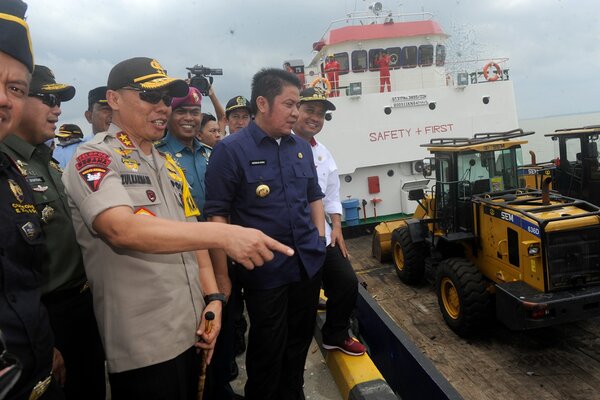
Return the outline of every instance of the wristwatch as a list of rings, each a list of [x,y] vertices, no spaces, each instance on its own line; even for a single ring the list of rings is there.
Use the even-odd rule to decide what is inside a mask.
[[[213,293],[205,296],[204,297],[205,304],[209,305],[208,304],[213,301],[221,301],[225,307],[226,303],[226,298],[225,294],[221,293]]]

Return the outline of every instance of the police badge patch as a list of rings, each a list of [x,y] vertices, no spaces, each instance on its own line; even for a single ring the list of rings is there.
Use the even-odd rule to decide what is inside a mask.
[[[80,175],[93,192],[97,191],[101,182],[110,170],[100,167],[91,167],[80,171]]]
[[[80,170],[85,167],[92,165],[96,166],[105,167],[109,165],[111,161],[111,159],[109,155],[103,152],[97,151],[89,151],[77,156],[75,165],[77,170]]]

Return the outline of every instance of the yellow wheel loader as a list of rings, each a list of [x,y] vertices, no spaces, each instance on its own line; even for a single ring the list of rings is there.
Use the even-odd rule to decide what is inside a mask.
[[[521,145],[527,142],[520,138],[534,133],[515,130],[507,132],[476,134],[473,138],[433,139],[426,146],[433,156],[425,160],[425,177],[435,174],[436,180],[432,187],[409,187],[409,199],[417,201],[419,205],[413,217],[377,227],[374,241],[385,237],[385,230],[392,226],[389,247],[398,276],[405,284],[414,285],[426,279],[435,285],[440,310],[448,326],[460,336],[469,336],[481,331],[494,315],[511,329],[531,329],[600,315],[600,209],[590,203],[561,195],[548,189],[551,182],[550,176],[544,179],[541,189],[520,189],[518,168],[521,164]],[[386,249],[389,245],[381,243],[373,248]]]

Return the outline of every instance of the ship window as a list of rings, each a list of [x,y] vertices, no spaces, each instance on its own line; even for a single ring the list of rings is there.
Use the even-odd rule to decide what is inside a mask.
[[[443,66],[445,63],[446,53],[446,49],[444,45],[437,45],[436,48],[436,66]]]
[[[363,72],[367,70],[367,54],[366,50],[356,50],[351,53],[352,67],[352,71],[355,72]]]
[[[375,61],[380,53],[384,51],[385,50],[381,48],[378,48],[374,49],[370,49],[368,54],[369,56],[369,70],[372,71],[378,71],[379,67],[375,65]]]
[[[413,68],[417,66],[417,46],[407,46],[402,48],[401,55],[401,63],[403,68]]]
[[[339,74],[341,75],[348,74],[349,72],[349,60],[348,53],[344,52],[342,53],[335,53],[334,56],[335,60],[340,64],[340,70]]]
[[[386,49],[387,52],[390,57],[390,63],[389,65],[390,69],[396,69],[400,68],[401,64],[400,65],[401,55],[401,48],[399,47],[391,47]]]
[[[418,58],[419,66],[431,66],[433,63],[433,45],[423,45],[419,46],[419,51]]]

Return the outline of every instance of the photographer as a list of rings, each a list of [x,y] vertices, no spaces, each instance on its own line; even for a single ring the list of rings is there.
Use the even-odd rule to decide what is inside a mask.
[[[194,65],[196,66],[185,68],[189,70],[187,83],[192,87],[196,88],[204,96],[208,96],[213,106],[216,116],[216,120],[219,126],[219,132],[221,137],[225,135],[225,127],[227,124],[225,109],[217,98],[215,91],[212,85],[214,79],[212,75],[223,75],[222,69],[215,69],[204,67],[201,65]]]

